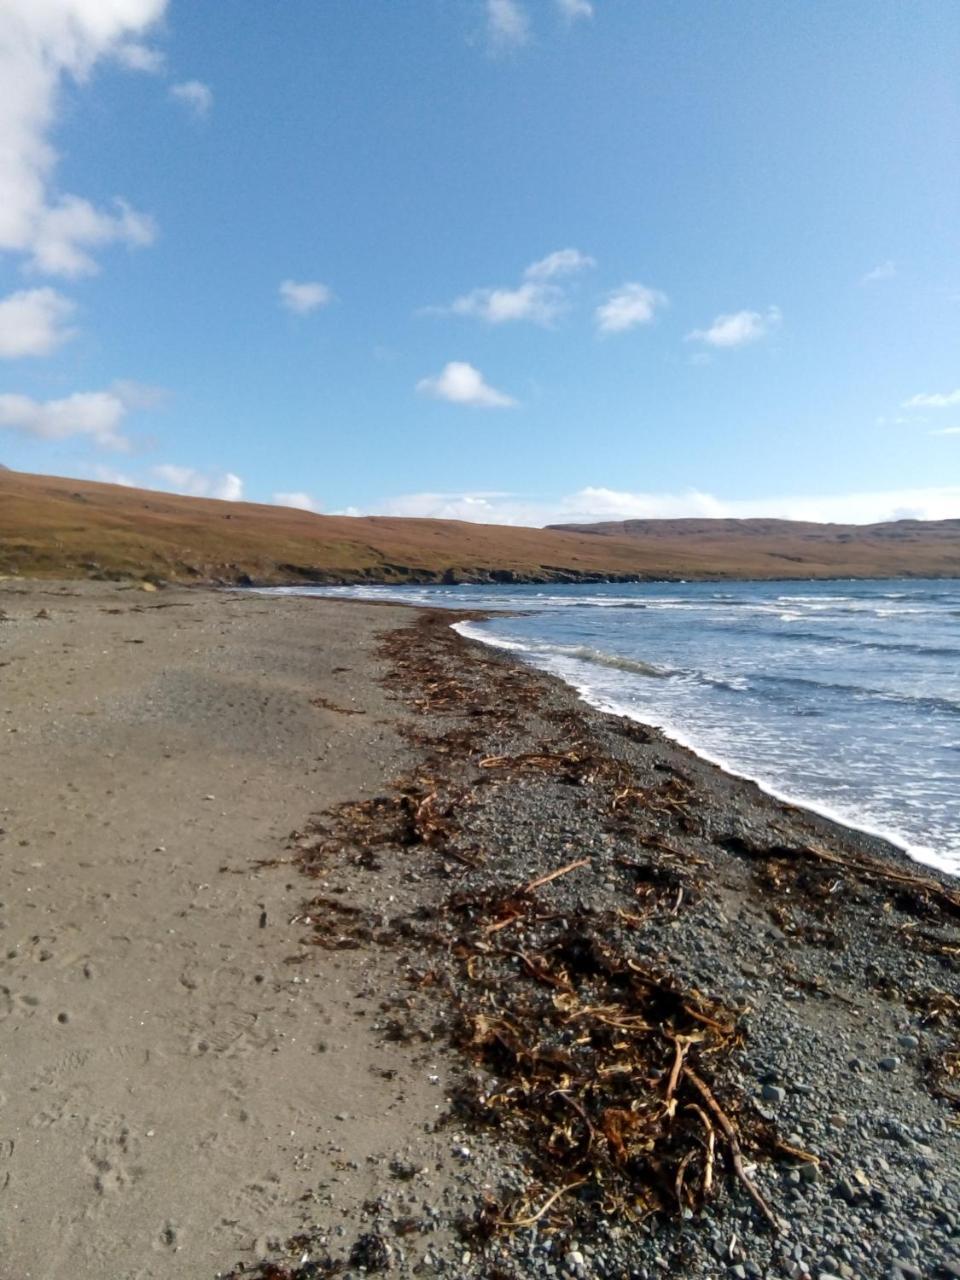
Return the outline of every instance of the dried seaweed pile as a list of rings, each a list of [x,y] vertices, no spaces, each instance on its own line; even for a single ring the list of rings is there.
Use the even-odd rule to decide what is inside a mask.
[[[530,1226],[546,1214],[579,1226],[598,1213],[636,1220],[653,1213],[702,1208],[730,1173],[740,1181],[768,1223],[776,1229],[780,1222],[755,1188],[744,1160],[744,1148],[771,1150],[776,1140],[755,1119],[746,1118],[738,1089],[712,1082],[731,1075],[727,1057],[742,1041],[735,1014],[647,967],[608,941],[622,922],[582,916],[573,923],[537,908],[530,898],[537,885],[477,908],[455,903],[470,918],[471,932],[455,945],[463,967],[461,1046],[489,1073],[461,1095],[459,1104],[475,1120],[505,1131],[525,1145],[535,1177],[520,1203],[488,1207],[483,1222],[490,1228]]]
[[[418,770],[387,796],[340,807],[299,856],[304,871],[319,876],[346,860],[377,870],[387,850],[433,850],[468,879],[404,919],[378,920],[326,894],[311,899],[302,917],[316,946],[339,948],[418,939],[414,982],[443,993],[455,1043],[484,1072],[469,1072],[456,1099],[460,1117],[507,1132],[525,1150],[530,1180],[522,1201],[482,1207],[476,1226],[482,1229],[513,1229],[546,1219],[556,1224],[575,1221],[581,1231],[600,1213],[635,1221],[652,1213],[699,1210],[730,1181],[741,1184],[772,1228],[781,1224],[754,1184],[745,1154],[774,1153],[775,1135],[743,1101],[731,1055],[743,1043],[736,1014],[637,960],[629,941],[651,916],[675,914],[696,896],[698,859],[675,848],[662,832],[696,827],[687,782],[673,775],[642,788],[631,769],[584,738],[583,721],[564,714],[556,736],[532,753],[489,752],[492,745],[508,742],[538,701],[540,685],[531,673],[478,654],[464,671],[446,618],[426,617],[382,642],[392,668],[387,682],[421,716],[407,732],[422,759]],[[581,802],[613,833],[647,831],[631,856],[613,860],[627,887],[624,907],[599,913],[557,894],[562,885],[593,874],[590,858],[579,857],[520,886],[474,885],[468,874],[485,859],[463,836],[463,819],[472,806],[532,780],[585,789]]]
[[[727,850],[757,860],[756,878],[763,888],[775,891],[769,913],[788,936],[828,948],[843,947],[842,934],[833,925],[852,902],[875,910],[877,889],[883,894],[882,913],[891,918],[895,911],[912,918],[898,926],[897,935],[902,945],[938,959],[954,990],[960,965],[960,941],[955,922],[960,921],[960,891],[921,872],[901,869],[865,855],[849,854],[841,856],[815,844],[758,847],[736,837],[723,841]],[[924,1074],[931,1092],[960,1108],[960,1000],[950,992],[933,986],[921,991],[901,991],[886,973],[873,974],[875,990],[885,998],[898,999],[921,1014],[922,1024],[941,1033],[947,1047],[926,1057]]]

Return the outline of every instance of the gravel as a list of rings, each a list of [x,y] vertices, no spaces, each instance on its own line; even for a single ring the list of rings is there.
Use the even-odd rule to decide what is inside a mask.
[[[586,919],[649,907],[640,929],[624,930],[622,942],[644,963],[657,963],[679,983],[739,1011],[743,1040],[732,1061],[747,1115],[774,1126],[783,1141],[813,1158],[757,1159],[751,1177],[787,1227],[774,1235],[733,1180],[725,1178],[704,1210],[638,1220],[572,1213],[577,1198],[528,1228],[463,1239],[436,1200],[423,1207],[436,1228],[418,1245],[389,1239],[391,1211],[374,1215],[368,1228],[390,1242],[392,1273],[487,1278],[586,1277],[651,1280],[669,1271],[689,1277],[916,1280],[960,1276],[960,1133],[956,1109],[932,1087],[929,1067],[956,1034],[948,1017],[931,1014],[933,993],[958,995],[958,914],[841,865],[824,869],[789,852],[813,846],[905,873],[914,868],[886,845],[766,796],[751,784],[729,777],[658,734],[584,708],[561,682],[520,669],[436,626],[408,643],[433,646],[435,660],[477,693],[511,698],[532,689],[499,724],[425,707],[416,723],[430,772],[469,792],[456,811],[455,831],[439,847],[396,850],[382,875],[415,876],[397,900],[421,913],[439,910],[452,891],[480,895],[525,882],[581,857],[590,864],[537,889],[538,905],[561,919]],[[494,779],[476,767],[480,758],[567,750],[574,738],[632,769],[638,792],[673,784],[683,803],[618,824],[600,787],[533,770]],[[464,1194],[516,1205],[529,1184],[539,1154],[482,1127],[468,1131],[454,1106],[444,1122],[458,1126],[448,1175]],[[679,875],[666,897],[646,897],[627,863],[653,860],[664,846],[676,854],[655,864]],[[426,990],[412,997],[417,1022],[441,1039],[452,1032],[451,1010]],[[398,958],[384,962],[452,975],[458,971],[450,951],[425,957],[399,945]],[[466,722],[470,750],[437,754],[437,742]],[[409,700],[423,694],[407,672],[398,687]],[[346,1274],[362,1274],[346,1241]],[[477,1088],[475,1067],[463,1062],[463,1082]]]

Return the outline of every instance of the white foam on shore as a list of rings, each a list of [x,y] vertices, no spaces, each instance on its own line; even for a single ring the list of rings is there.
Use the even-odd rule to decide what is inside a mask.
[[[753,783],[764,793],[781,802],[801,807],[844,828],[883,840],[905,854],[913,861],[955,876],[960,875],[960,867],[956,861],[945,857],[932,848],[912,843],[896,832],[864,821],[854,814],[845,813],[815,799],[781,790],[762,776],[745,772],[725,759],[706,750],[673,724],[652,714],[640,715],[636,709],[598,692],[587,681],[578,681],[565,672],[557,671],[543,661],[537,662],[538,652],[545,657],[547,650],[489,635],[478,624],[460,621],[451,624],[453,630],[463,637],[494,648],[525,655],[527,660],[561,679],[576,691],[583,701],[598,711],[630,719],[660,730],[672,741],[732,777]]]

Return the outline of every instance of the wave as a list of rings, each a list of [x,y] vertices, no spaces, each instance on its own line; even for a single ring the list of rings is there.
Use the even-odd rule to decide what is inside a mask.
[[[838,682],[820,681],[810,677],[753,674],[749,679],[749,688],[762,694],[762,686],[776,686],[850,695],[857,698],[911,705],[928,710],[960,716],[960,703],[950,698],[933,695],[916,695],[898,691],[877,689],[869,686]]]
[[[857,699],[904,704],[943,714],[960,715],[960,703],[950,698],[932,695],[916,695],[894,690],[877,689],[871,686],[832,681],[821,681],[812,677],[752,673],[748,676],[722,676],[702,669],[672,668],[582,645],[567,645],[544,642],[521,642],[491,635],[479,624],[457,623],[453,626],[460,634],[505,650],[526,654],[532,658],[553,664],[558,660],[567,660],[654,679],[682,678],[715,689],[738,694],[748,694],[780,700],[784,691],[791,689],[831,695],[848,695]]]
[[[885,840],[915,861],[954,875],[960,874],[960,862],[950,851],[946,855],[930,845],[908,837],[891,822],[872,813],[868,806],[863,808],[831,805],[799,788],[794,790],[773,782],[761,772],[757,773],[705,747],[666,717],[648,709],[641,712],[634,706],[598,689],[587,681],[577,680],[571,671],[564,678],[587,704],[602,712],[620,716],[655,727],[675,742],[732,776],[753,782],[768,795],[783,802],[804,807],[810,811],[843,827]],[[469,623],[455,623],[452,628],[461,634],[497,648],[525,649],[533,659],[534,652],[542,652],[532,647],[504,641]]]
[[[764,639],[788,642],[798,640],[834,647],[854,648],[866,651],[883,651],[935,657],[960,657],[960,648],[952,646],[932,646],[902,642],[891,642],[869,639],[865,640],[792,628],[784,631],[766,631],[761,633]],[[744,629],[752,632],[753,628]]]
[[[589,646],[553,644],[544,642],[532,642],[526,643],[495,636],[483,629],[481,625],[467,622],[453,623],[453,629],[466,638],[474,639],[501,649],[535,655],[548,660],[552,658],[566,658],[593,665],[651,678],[667,678],[681,673],[673,669],[662,667],[640,660],[596,649]]]

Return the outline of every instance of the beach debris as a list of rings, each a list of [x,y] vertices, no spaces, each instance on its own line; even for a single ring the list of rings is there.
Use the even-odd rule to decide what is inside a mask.
[[[880,884],[897,892],[899,896],[898,905],[921,913],[939,910],[948,915],[960,918],[960,891],[918,872],[900,870],[888,863],[865,854],[851,853],[838,854],[813,843],[798,845],[760,845],[739,835],[730,835],[717,842],[728,851],[753,858],[773,861],[777,868],[776,874],[782,879],[790,870],[795,876],[799,867],[806,863],[839,868],[867,883]],[[835,895],[839,886],[834,879],[828,884],[821,882],[818,889],[808,882],[808,891],[817,892],[824,898]]]
[[[363,708],[355,707],[345,707],[334,702],[324,696],[318,695],[311,699],[311,704],[315,707],[347,716],[360,715],[367,714]]]

